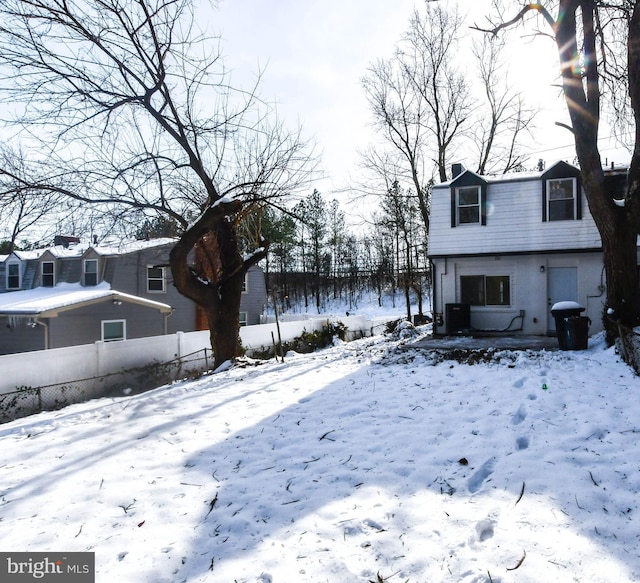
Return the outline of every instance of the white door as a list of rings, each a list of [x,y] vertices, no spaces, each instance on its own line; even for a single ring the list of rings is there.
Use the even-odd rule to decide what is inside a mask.
[[[578,301],[577,282],[577,267],[553,267],[548,269],[548,328],[549,332],[556,332],[555,320],[550,311],[552,306],[559,301]]]

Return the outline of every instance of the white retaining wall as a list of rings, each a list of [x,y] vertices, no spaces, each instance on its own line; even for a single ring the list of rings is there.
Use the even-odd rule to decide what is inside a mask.
[[[142,367],[155,362],[164,363],[210,348],[209,331],[199,331],[187,333],[180,332],[170,335],[158,336],[115,342],[97,342],[92,344],[0,356],[0,394],[11,392],[23,387],[39,387],[120,372],[124,369]],[[304,330],[308,332],[321,330],[328,321],[339,321],[346,325],[351,337],[371,334],[373,324],[363,316],[352,316],[341,318],[317,318],[301,321],[280,323],[281,341],[289,341],[301,335]],[[243,345],[248,351],[272,346],[272,331],[277,343],[278,337],[275,323],[242,327],[240,333]]]

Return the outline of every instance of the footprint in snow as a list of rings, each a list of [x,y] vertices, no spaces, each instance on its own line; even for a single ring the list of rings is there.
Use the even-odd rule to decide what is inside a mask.
[[[493,473],[496,462],[496,458],[490,458],[469,478],[468,485],[468,489],[470,493],[474,493],[478,491],[489,476]]]
[[[516,439],[516,450],[520,451],[523,450],[527,449],[529,446],[529,438],[523,436]]]
[[[512,386],[515,388],[521,388],[524,386],[525,378],[523,377],[514,382]]]
[[[481,521],[476,524],[476,531],[479,541],[483,542],[493,537],[494,535],[494,531],[495,521],[490,519],[486,519]]]
[[[517,425],[521,424],[523,422],[527,415],[525,407],[521,405],[517,412],[513,415],[512,420],[512,424]]]

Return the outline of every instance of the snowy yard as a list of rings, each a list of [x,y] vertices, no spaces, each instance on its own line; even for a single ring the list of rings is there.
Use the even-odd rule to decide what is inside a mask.
[[[640,580],[640,380],[597,338],[584,352],[504,352],[490,363],[470,365],[434,359],[429,352],[398,351],[399,340],[381,336],[343,344],[309,355],[288,355],[285,362],[237,367],[188,383],[179,383],[137,396],[98,400],[0,426],[0,548],[13,551],[95,551],[98,583],[257,582],[495,582],[628,582]]]

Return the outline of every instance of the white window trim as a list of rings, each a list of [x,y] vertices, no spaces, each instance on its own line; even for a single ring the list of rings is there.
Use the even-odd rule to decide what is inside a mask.
[[[244,275],[243,280],[242,293],[248,293],[249,289],[249,283],[248,272],[245,272]]]
[[[577,181],[576,177],[558,177],[556,178],[550,178],[546,180],[546,201],[545,199],[547,221],[552,222],[557,222],[561,220],[577,220],[577,199],[578,195],[577,188]],[[573,195],[573,215],[572,219],[551,219],[551,211],[550,206],[551,200],[550,196],[551,190],[551,184],[554,182],[568,181],[569,179],[572,183]]]
[[[455,188],[455,212],[456,226],[478,225],[482,224],[482,191],[480,185],[468,185]],[[459,197],[461,190],[472,189],[472,188],[476,190],[478,197],[478,201],[477,205],[464,205],[461,207]],[[471,208],[477,206],[478,210],[478,220],[474,222],[460,222],[460,208]]]
[[[44,279],[45,275],[52,275],[53,279],[52,286],[55,287],[56,283],[56,268],[55,261],[48,260],[41,262],[41,267],[40,272],[42,286],[44,287]],[[52,270],[51,274],[44,274],[44,266],[48,264],[52,265]]]
[[[118,319],[114,320],[101,320],[101,338],[103,342],[111,342],[125,340],[127,339],[126,323],[126,319]],[[122,323],[123,337],[121,338],[115,338],[105,339],[105,324],[109,324],[111,323]]]
[[[166,266],[147,265],[147,275],[146,279],[147,283],[146,287],[147,289],[147,293],[153,294],[166,293]],[[153,278],[149,277],[149,269],[160,269],[162,272],[162,278]],[[162,290],[152,290],[149,285],[151,281],[160,281],[161,279],[162,285]]]
[[[240,311],[239,314],[239,322],[241,327],[243,326],[247,326],[248,324],[248,312],[244,311]]]
[[[83,279],[84,285],[97,285],[99,282],[98,273],[99,263],[97,259],[83,259]],[[95,273],[96,279],[96,284],[87,284],[86,277],[88,273],[87,270],[87,264],[90,262],[95,263],[96,267]],[[93,275],[93,272],[90,273]]]
[[[9,261],[6,265],[6,290],[18,290],[22,288],[22,262],[18,260]],[[10,276],[9,271],[10,266],[18,265],[18,287],[9,287],[9,280]]]

